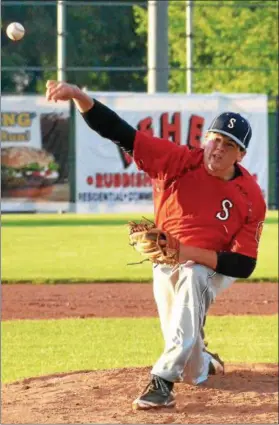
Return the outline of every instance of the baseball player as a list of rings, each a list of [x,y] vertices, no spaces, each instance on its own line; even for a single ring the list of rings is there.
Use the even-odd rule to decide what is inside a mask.
[[[154,195],[155,225],[166,234],[166,241],[176,241],[176,247],[178,266],[160,264],[153,267],[154,293],[165,343],[164,351],[152,368],[150,382],[144,391],[133,403],[134,409],[145,409],[175,406],[174,382],[185,381],[196,384],[206,381],[210,373],[224,372],[223,363],[218,356],[206,351],[202,337],[202,327],[209,307],[219,293],[230,286],[236,278],[248,278],[255,269],[261,232],[266,210],[266,206],[260,189],[255,180],[240,163],[246,153],[252,134],[249,122],[240,114],[232,112],[224,112],[215,118],[206,133],[203,148],[191,149],[187,146],[178,146],[170,141],[151,136],[136,130],[114,112],[97,100],[90,97],[76,86],[64,82],[48,81],[46,95],[48,100],[73,100],[88,126],[103,137],[112,140],[132,156],[139,169],[144,171],[152,178]]]

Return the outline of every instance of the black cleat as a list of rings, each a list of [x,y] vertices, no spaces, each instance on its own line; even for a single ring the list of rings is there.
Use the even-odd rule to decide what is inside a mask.
[[[221,359],[217,353],[212,353],[207,350],[205,350],[211,357],[211,359],[209,365],[209,370],[208,374],[210,375],[223,374],[225,373],[224,363]]]
[[[173,383],[167,381],[153,374],[151,381],[147,386],[144,391],[142,395],[135,399],[132,405],[133,409],[138,410],[145,410],[154,408],[173,407],[175,406],[175,399],[174,394],[172,390],[173,386]]]

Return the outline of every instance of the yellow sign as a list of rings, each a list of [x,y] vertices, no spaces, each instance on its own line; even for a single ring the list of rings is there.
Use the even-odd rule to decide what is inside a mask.
[[[31,127],[32,123],[32,119],[36,117],[36,113],[24,112],[2,112],[1,115],[1,142],[27,142],[31,140],[31,131],[27,129]],[[10,129],[14,129],[18,126],[20,131],[16,132],[14,131],[10,131]],[[22,131],[23,129],[27,130]]]

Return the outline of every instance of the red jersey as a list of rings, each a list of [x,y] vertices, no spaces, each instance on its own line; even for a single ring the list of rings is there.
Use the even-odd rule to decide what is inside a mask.
[[[266,205],[260,189],[253,176],[243,167],[239,165],[241,175],[231,180],[226,181],[208,174],[204,165],[203,156],[203,149],[190,149],[186,146],[179,146],[169,141],[149,136],[142,132],[137,131],[134,146],[134,159],[139,169],[144,171],[151,177],[153,185],[153,194],[156,225],[163,230],[167,231],[183,244],[217,251],[231,251],[255,258],[257,257],[258,245],[266,210]]]

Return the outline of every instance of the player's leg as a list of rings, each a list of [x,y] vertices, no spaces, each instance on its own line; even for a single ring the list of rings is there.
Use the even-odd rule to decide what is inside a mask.
[[[224,363],[221,359],[217,353],[212,353],[207,350],[204,345],[204,341],[202,340],[201,336],[199,336],[192,350],[190,357],[187,362],[184,369],[184,373],[183,377],[186,382],[196,385],[201,383],[207,380],[209,375],[224,374]]]
[[[183,265],[179,269],[179,274],[175,276],[176,284],[168,279],[164,281],[169,289],[175,284],[174,297],[171,303],[167,302],[169,296],[165,296],[165,308],[162,307],[162,295],[156,300],[159,301],[158,309],[161,313],[163,325],[163,333],[165,337],[165,350],[151,371],[153,377],[145,392],[133,402],[135,408],[145,409],[153,407],[169,407],[175,404],[174,396],[172,391],[174,382],[183,380],[186,376],[193,383],[200,383],[207,379],[212,367],[216,369],[216,365],[222,367],[210,353],[206,351],[201,333],[207,310],[219,292],[229,286],[235,279],[217,275],[211,269],[198,265],[187,266]],[[163,311],[168,312],[163,316]],[[169,318],[166,322],[164,317]],[[171,306],[170,310],[166,306]],[[159,287],[157,289],[160,295]]]
[[[171,267],[161,265],[157,265],[153,267],[153,291],[154,297],[157,307],[162,332],[165,342],[167,339],[168,331],[171,318],[172,311],[175,294],[175,290],[174,290],[178,275],[177,269],[175,270]]]
[[[217,353],[212,353],[206,349],[201,333],[194,347],[191,355],[185,367],[184,374],[184,379],[194,384],[199,384],[207,380],[209,375],[214,375],[220,373],[224,373],[224,363]],[[224,290],[228,288],[235,280],[234,278],[215,273],[209,278],[209,283],[213,297],[211,303],[215,301],[216,297]],[[203,323],[205,325],[205,318]]]
[[[153,293],[156,304],[160,321],[161,329],[166,344],[169,325],[171,321],[171,317],[173,305],[175,294],[175,289],[174,289],[179,277],[179,269],[163,265],[157,265],[153,267]],[[202,340],[204,341],[204,345],[207,346],[207,342],[205,340],[205,333],[204,329],[206,321],[206,315],[203,321],[203,325],[200,330]]]
[[[214,272],[205,266],[195,265],[190,266],[181,266],[179,270],[179,277],[175,287],[175,296],[167,341],[164,352],[154,366],[151,373],[157,375],[166,380],[174,382],[183,380],[185,366],[199,337],[201,341],[200,334],[204,321],[205,314],[214,298],[210,283],[210,277]],[[205,347],[201,344],[201,348]]]
[[[205,338],[205,332],[204,328],[206,323],[206,315],[205,315],[202,327],[201,328],[200,333],[201,337],[204,342],[205,348],[208,344]]]
[[[174,294],[171,310],[167,310],[168,323],[163,320],[164,325],[165,347],[164,352],[154,366],[151,372],[152,378],[149,386],[143,394],[134,401],[134,407],[142,409],[153,407],[173,406],[175,402],[172,390],[174,382],[183,380],[185,366],[190,356],[198,338],[202,341],[200,334],[201,328],[203,324],[205,313],[213,297],[210,288],[208,280],[208,269],[202,266],[192,265],[191,266],[181,265],[175,277],[173,277],[176,281],[171,283],[168,275],[168,281],[169,287],[175,283]],[[163,310],[162,295],[158,307],[162,314]],[[167,296],[165,296],[165,301],[167,304]],[[204,364],[201,358],[200,363]]]
[[[178,270],[171,267],[162,265],[157,265],[153,267],[153,288],[154,298],[156,303],[160,321],[161,328],[165,344],[168,338],[169,328],[171,321],[174,300],[175,298],[175,287],[178,277]],[[172,391],[173,383],[166,382],[158,377],[153,377],[144,391],[133,403],[133,409],[146,409],[154,407],[170,407],[174,405],[174,397]]]

